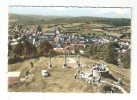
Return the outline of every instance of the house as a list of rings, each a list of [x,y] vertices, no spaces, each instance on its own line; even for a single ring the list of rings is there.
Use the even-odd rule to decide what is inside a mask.
[[[83,50],[79,50],[80,54],[84,54],[84,51]]]
[[[54,39],[55,40],[53,41],[58,43],[60,40],[60,38],[59,37],[55,37]]]
[[[119,55],[123,55],[128,52],[126,51],[128,50],[123,49],[118,51]]]
[[[47,32],[42,34],[45,36],[51,36],[55,37],[56,33],[52,32]]]
[[[55,49],[55,51],[60,53],[64,53],[64,48],[60,47],[61,48],[53,48],[54,51]]]
[[[12,84],[16,83],[20,81],[20,72],[8,72],[8,83],[9,85]]]

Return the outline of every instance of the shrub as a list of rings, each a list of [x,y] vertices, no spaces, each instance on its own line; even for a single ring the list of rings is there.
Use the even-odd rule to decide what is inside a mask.
[[[18,62],[18,61],[22,61],[22,58],[21,57],[17,55],[13,55],[13,56],[8,58],[8,64],[12,64]]]
[[[131,61],[130,54],[131,56],[130,51],[131,50],[127,51],[127,53],[121,56],[121,61],[124,68],[130,68],[130,63]]]

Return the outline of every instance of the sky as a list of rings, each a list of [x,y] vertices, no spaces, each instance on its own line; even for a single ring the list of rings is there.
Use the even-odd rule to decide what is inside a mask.
[[[89,16],[102,17],[117,18],[131,18],[131,8],[88,8],[82,7],[84,8],[74,7],[18,7],[12,6],[14,7],[9,7],[8,9],[9,13],[24,14],[30,14],[41,15],[60,16],[72,16],[76,17],[77,16]]]

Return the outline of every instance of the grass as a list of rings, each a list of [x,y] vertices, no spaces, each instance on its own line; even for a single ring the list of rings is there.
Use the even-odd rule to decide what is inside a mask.
[[[15,88],[13,87],[8,90],[16,89],[13,91],[24,91],[31,92],[29,91],[38,92],[65,92],[69,91],[74,92],[78,92],[79,89],[81,93],[83,91],[80,89],[85,89],[86,87],[86,83],[78,79],[75,83],[74,74],[76,71],[77,70],[72,67],[71,67],[67,69],[62,69],[62,66],[63,58],[54,58],[53,61],[55,62],[53,66],[55,67],[51,70],[49,70],[51,76],[46,78],[41,77],[41,70],[44,69],[48,69],[48,59],[43,57],[41,58],[36,60],[36,61],[35,65],[33,66],[36,68],[32,71],[31,72],[31,74],[34,74],[34,78],[32,82],[25,87],[23,83],[23,85],[18,87],[19,88]],[[30,68],[29,61],[34,62],[35,62],[34,58],[33,60],[32,58],[31,60],[23,62],[22,65],[20,65],[20,63],[15,64],[11,65],[9,65],[9,68],[14,66],[22,66],[15,70],[22,71],[32,70]],[[40,88],[39,86],[37,87],[36,85],[40,85]],[[8,69],[10,70],[8,71],[14,71],[12,70]],[[74,64],[71,65],[74,66]],[[78,86],[76,85],[79,84]],[[71,88],[74,87],[76,88]],[[68,66],[70,66],[69,64]],[[23,76],[22,74],[21,76]]]
[[[20,62],[15,64],[10,64],[8,68],[8,71],[21,71],[21,77],[25,77],[25,72],[28,71],[33,75],[32,79],[29,79],[25,82],[21,82],[17,84],[11,85],[9,86],[8,91],[11,92],[60,92],[71,93],[69,92],[76,93],[96,93],[97,91],[97,86],[96,84],[89,86],[87,86],[86,81],[85,79],[79,79],[81,78],[74,79],[74,75],[77,71],[79,69],[73,68],[76,66],[76,62],[74,63],[69,63],[69,59],[67,59],[68,68],[66,69],[64,68],[63,70],[62,67],[63,57],[56,57],[52,58],[53,68],[54,69],[48,69],[48,67],[49,59],[44,57],[39,57],[41,58],[25,60],[24,62]],[[128,80],[130,77],[127,75],[124,74],[126,73],[124,69],[123,72],[122,69],[118,70],[117,67],[116,68],[112,68],[116,66],[111,65],[108,66],[110,66],[109,68],[114,74],[112,75],[117,75],[117,73],[122,73],[122,74],[123,80],[126,76]],[[90,60],[90,59],[85,57],[81,57],[81,64],[93,64],[99,62],[94,60]],[[45,70],[46,68],[50,74],[50,77],[45,78],[41,76],[41,70]],[[88,68],[82,68],[81,70],[85,72],[89,72],[91,70]],[[30,62],[32,62],[34,63],[34,67],[35,68],[31,69]],[[100,84],[99,88],[101,88],[100,91],[101,93],[104,84]],[[75,61],[77,61],[77,57],[73,56],[74,57],[67,57],[75,59]],[[108,81],[114,81],[111,79],[104,79]],[[127,70],[127,74],[129,74],[129,70]],[[13,69],[11,68],[16,67],[16,69]],[[126,86],[126,84],[123,85]],[[117,78],[119,77],[118,75]],[[129,85],[128,87],[130,88]]]
[[[112,87],[110,85],[102,84],[102,88],[99,88],[102,93],[111,93],[112,89]],[[112,91],[114,92],[112,93],[123,93],[117,89],[116,89]]]
[[[107,35],[111,36],[120,37],[122,35],[120,33],[115,31],[110,31],[112,32],[106,32]]]

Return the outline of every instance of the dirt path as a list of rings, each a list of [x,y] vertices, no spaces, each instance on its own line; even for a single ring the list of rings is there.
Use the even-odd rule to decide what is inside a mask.
[[[105,81],[101,81],[101,83],[105,83],[117,88],[123,93],[128,93],[128,92],[124,90],[121,86],[118,86],[109,82]]]

